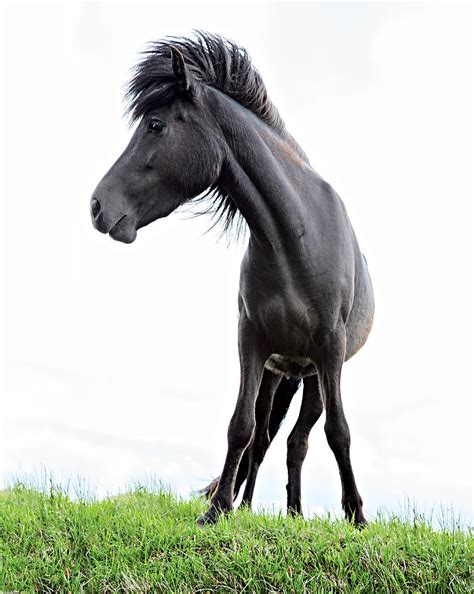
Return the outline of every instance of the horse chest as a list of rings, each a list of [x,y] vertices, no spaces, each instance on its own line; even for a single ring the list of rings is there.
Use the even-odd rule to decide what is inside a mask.
[[[288,340],[293,337],[299,338],[311,335],[317,322],[310,313],[310,308],[299,298],[294,295],[290,296],[280,295],[271,295],[266,298],[261,300],[254,316],[258,320],[258,324],[269,336],[280,337]]]
[[[320,315],[324,306],[320,306],[319,292],[312,281],[302,273],[295,278],[287,271],[283,271],[269,263],[265,268],[260,262],[259,266],[246,266],[241,277],[240,294],[245,312],[249,320],[263,331],[273,341],[279,341],[287,344],[295,340],[299,342],[310,337],[320,322]]]
[[[271,273],[251,274],[242,279],[240,290],[242,312],[269,346],[271,353],[264,366],[278,375],[288,378],[303,378],[317,374],[315,345],[319,342],[324,342],[323,337],[327,329],[339,315],[336,298],[328,299],[328,284],[319,285],[311,281],[314,277],[307,278],[304,273],[300,273],[296,281],[289,275],[279,274],[278,269],[269,267]]]
[[[281,290],[281,292],[259,292],[258,295],[249,293],[244,300],[245,315],[271,346],[274,352],[291,353],[297,356],[305,356],[311,342],[311,338],[319,323],[319,319],[316,312],[307,302],[294,292]]]

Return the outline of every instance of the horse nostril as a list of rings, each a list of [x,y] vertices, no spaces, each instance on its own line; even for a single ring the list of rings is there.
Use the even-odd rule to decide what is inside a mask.
[[[94,219],[98,216],[101,210],[101,206],[99,201],[97,199],[93,198],[91,201],[91,212]]]

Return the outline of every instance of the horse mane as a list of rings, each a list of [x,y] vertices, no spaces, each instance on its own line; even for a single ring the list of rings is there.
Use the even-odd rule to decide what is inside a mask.
[[[218,35],[202,31],[195,31],[195,38],[179,37],[172,37],[150,43],[142,54],[142,58],[134,68],[126,90],[127,113],[131,116],[131,121],[135,122],[148,113],[173,100],[179,92],[176,79],[172,67],[170,45],[172,44],[180,50],[188,67],[198,82],[212,87],[224,93],[252,112],[289,142],[304,160],[308,160],[306,155],[288,132],[276,108],[269,98],[266,88],[260,75],[253,65],[247,50],[232,41]],[[203,210],[195,214],[210,213],[214,215],[215,221],[211,228],[222,222],[224,233],[232,228],[235,217],[240,213],[230,197],[214,186],[203,196],[197,197],[198,202],[211,196],[211,203]],[[238,236],[243,226],[242,217],[237,216],[236,232]]]

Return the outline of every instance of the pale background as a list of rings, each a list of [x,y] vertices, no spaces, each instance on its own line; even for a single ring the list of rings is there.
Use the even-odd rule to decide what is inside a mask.
[[[141,230],[134,245],[119,244],[92,229],[88,211],[89,196],[97,183],[124,148],[131,133],[123,116],[122,90],[138,54],[147,41],[200,28],[228,36],[247,47],[291,133],[300,142],[316,170],[332,184],[344,200],[369,263],[376,294],[376,320],[369,343],[344,369],[343,396],[352,434],[354,469],[370,518],[380,509],[397,512],[409,502],[426,511],[450,508],[468,518],[471,504],[471,311],[472,15],[469,5],[345,4],[143,4],[83,3],[29,4],[3,3],[1,15],[2,208],[1,212],[2,286],[1,480],[4,487],[13,480],[50,475],[63,484],[81,479],[98,497],[128,488],[134,481],[162,480],[185,497],[219,472],[225,455],[227,425],[238,390],[236,338],[238,271],[245,244],[216,243],[216,233],[204,234],[210,219],[188,220],[177,214]],[[332,510],[339,514],[340,489],[338,471],[320,422],[313,431],[303,477],[304,508],[311,513]],[[285,506],[286,440],[299,409],[299,395],[263,465],[256,489],[256,505]]]

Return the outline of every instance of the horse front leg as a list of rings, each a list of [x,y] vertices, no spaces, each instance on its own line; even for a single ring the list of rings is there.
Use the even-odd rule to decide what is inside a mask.
[[[244,451],[250,442],[255,426],[255,404],[264,369],[265,362],[269,355],[268,351],[262,347],[262,341],[255,331],[252,325],[245,319],[241,319],[239,326],[239,352],[241,375],[239,392],[235,409],[228,428],[228,446],[226,458],[217,489],[211,500],[207,512],[197,520],[199,525],[212,524],[216,522],[220,513],[226,513],[232,509],[234,486],[239,465]]]

